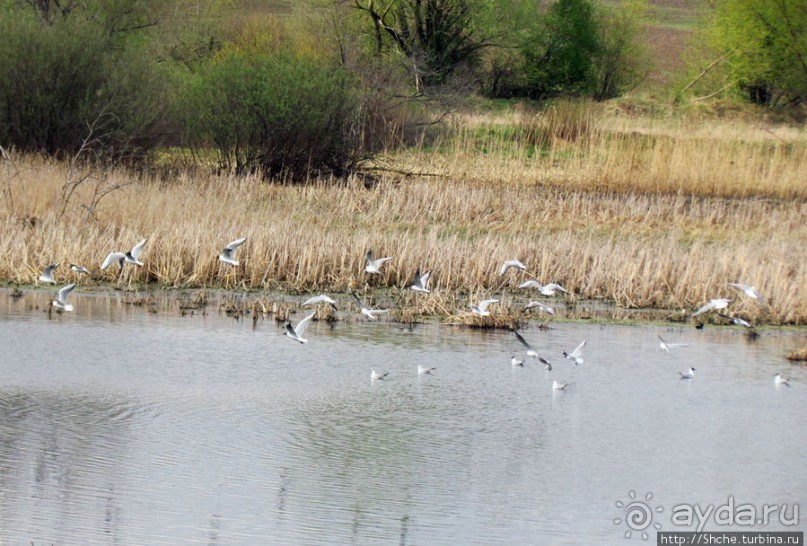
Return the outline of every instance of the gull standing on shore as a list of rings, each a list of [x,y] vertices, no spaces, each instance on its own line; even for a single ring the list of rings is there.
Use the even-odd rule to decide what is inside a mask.
[[[74,310],[73,305],[67,303],[67,300],[71,292],[72,292],[76,285],[74,282],[61,288],[58,292],[57,299],[53,300],[52,305],[58,309],[69,312]]]
[[[239,266],[241,264],[234,258],[236,250],[248,239],[245,237],[233,241],[228,244],[222,251],[218,258],[222,262],[235,266]]]
[[[57,284],[52,276],[54,271],[59,267],[60,263],[54,263],[47,266],[39,276],[38,279],[41,282],[49,284]]]
[[[148,239],[146,238],[137,243],[129,252],[113,252],[107,255],[101,265],[101,269],[104,270],[114,263],[117,263],[122,271],[124,263],[130,263],[141,267],[145,264],[138,260]]]
[[[372,274],[381,274],[380,268],[383,264],[393,259],[390,257],[385,257],[377,259],[374,259],[374,255],[372,249],[368,249],[366,255],[366,263],[365,272]]]
[[[310,322],[316,313],[316,310],[299,321],[296,327],[292,327],[290,320],[286,325],[286,330],[285,335],[300,343],[306,343],[308,340],[302,337]]]

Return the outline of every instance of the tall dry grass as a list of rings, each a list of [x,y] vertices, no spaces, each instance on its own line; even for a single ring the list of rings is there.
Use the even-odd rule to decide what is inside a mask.
[[[761,120],[740,121],[698,116],[638,115],[617,115],[619,110],[603,114],[602,107],[576,102],[562,102],[541,112],[515,109],[506,113],[493,115],[471,114],[456,115],[448,122],[448,130],[443,130],[424,147],[400,154],[399,161],[420,172],[449,173],[452,179],[522,185],[537,185],[574,190],[626,193],[687,194],[708,197],[736,197],[807,198],[804,167],[807,162],[807,136],[803,128],[766,123]]]
[[[473,152],[462,133],[439,150],[424,148],[385,158],[401,169],[432,171],[442,176],[386,177],[369,190],[360,179],[337,185],[325,180],[305,186],[271,185],[255,179],[183,174],[166,181],[149,178],[134,179],[121,172],[105,172],[106,183],[124,186],[99,203],[91,219],[80,205],[90,198],[88,188],[80,189],[63,216],[59,215],[66,166],[35,158],[19,159],[14,177],[0,164],[5,199],[0,210],[0,278],[16,283],[31,283],[46,264],[53,261],[82,263],[94,272],[80,283],[115,282],[116,271],[101,272],[98,266],[109,251],[127,250],[140,239],[148,236],[143,269],[127,267],[121,282],[150,282],[169,287],[212,287],[306,291],[406,287],[417,268],[432,270],[433,297],[400,292],[401,303],[454,316],[468,310],[455,308],[465,295],[514,294],[518,283],[528,277],[562,284],[579,298],[602,298],[623,306],[692,310],[712,297],[733,297],[732,311],[751,319],[774,323],[804,323],[807,318],[807,232],[805,206],[807,183],[797,180],[797,165],[805,166],[805,135],[791,139],[787,152],[777,149],[779,141],[749,140],[751,149],[731,136],[697,139],[673,127],[664,138],[678,140],[690,156],[668,143],[624,152],[628,137],[598,144],[599,149],[562,155],[559,148],[579,146],[607,120],[598,119],[571,137],[569,131],[550,131],[544,146],[558,151],[531,156],[507,153],[505,138],[497,152]],[[753,284],[771,303],[770,314],[726,286],[727,281]],[[369,248],[393,258],[379,278],[369,278],[364,272],[364,252]],[[217,255],[228,241],[244,236],[249,240],[237,253],[242,265],[235,269],[218,262]],[[500,279],[497,270],[505,259],[518,258],[527,264],[529,272]],[[718,168],[727,161],[716,151],[725,145],[749,170]],[[56,276],[66,281],[78,278],[62,266]],[[771,172],[780,173],[781,187],[773,184]],[[470,135],[473,119],[461,125]],[[634,178],[619,170],[646,173]]]

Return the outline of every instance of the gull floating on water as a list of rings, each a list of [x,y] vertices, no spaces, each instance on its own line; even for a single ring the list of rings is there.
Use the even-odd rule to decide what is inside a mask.
[[[491,315],[489,311],[487,311],[487,307],[492,304],[500,302],[496,299],[490,299],[481,301],[478,305],[471,305],[473,313],[483,317]]]
[[[316,311],[298,321],[297,327],[292,327],[291,322],[287,322],[285,335],[296,341],[302,343],[306,343],[308,340],[302,337],[310,322],[316,313]]]
[[[382,380],[386,378],[389,374],[389,372],[385,372],[381,373],[377,372],[375,369],[371,369],[371,380]]]
[[[337,310],[336,301],[331,298],[325,294],[320,294],[320,295],[312,297],[300,305],[304,307],[306,306],[322,303],[327,303],[335,311]]]
[[[71,292],[72,292],[76,285],[74,282],[61,288],[58,292],[57,299],[52,302],[53,306],[60,310],[67,311],[73,311],[74,308],[73,305],[67,303],[67,300]]]
[[[727,308],[731,300],[724,298],[719,298],[717,299],[712,299],[706,304],[696,311],[692,316],[693,317],[697,316],[708,311],[713,310],[723,309]]]
[[[360,308],[362,314],[369,318],[371,320],[375,320],[377,319],[376,315],[379,314],[387,313],[389,309],[372,309],[361,300],[354,292],[350,291],[351,296],[352,296]]]
[[[372,250],[368,249],[366,256],[366,263],[365,272],[372,274],[381,274],[380,267],[386,262],[392,260],[391,256],[377,259],[374,259],[374,255]]]
[[[514,268],[524,271],[526,267],[523,263],[516,259],[508,260],[503,263],[500,269],[500,274],[499,272],[500,277],[504,275],[509,269]]]
[[[511,363],[512,367],[524,367],[524,361],[520,359],[518,359],[514,356],[511,356]]]
[[[774,384],[777,386],[785,386],[789,387],[790,385],[789,384],[790,378],[786,378],[782,377],[780,373],[776,373],[774,376]]]
[[[679,347],[687,347],[689,344],[679,343],[669,343],[664,340],[660,335],[656,335],[660,341],[659,344],[660,349],[665,352],[669,352],[671,349]]]
[[[72,271],[83,274],[88,274],[91,272],[83,266],[71,263],[69,265]]]
[[[764,299],[761,296],[754,286],[738,283],[726,283],[731,287],[735,288],[743,292],[747,296],[761,304],[762,306],[767,308],[768,306]]]
[[[525,305],[525,309],[529,310],[536,307],[541,311],[548,313],[546,314],[554,315],[554,309],[540,302],[536,301],[531,301]]]
[[[233,241],[228,244],[222,251],[218,258],[222,262],[235,266],[239,266],[241,264],[234,258],[236,250],[248,239],[245,237]]]
[[[553,384],[552,386],[553,390],[565,390],[567,386],[568,387],[569,383],[565,382],[561,382],[557,380],[553,380]]]
[[[53,279],[52,275],[55,270],[59,267],[60,263],[54,263],[47,266],[39,276],[38,279],[41,282],[52,284],[57,284],[55,280]]]
[[[122,270],[124,262],[133,264],[141,267],[145,264],[138,260],[148,239],[146,238],[138,243],[128,252],[113,252],[107,255],[107,256],[101,265],[101,269],[104,270],[114,263],[117,263]]]
[[[680,379],[693,379],[694,377],[695,368],[694,367],[690,367],[685,373],[679,372]]]
[[[582,350],[586,343],[586,340],[583,340],[570,354],[565,351],[561,352],[565,358],[575,361],[575,365],[583,364],[584,361],[582,357]]]
[[[417,292],[430,293],[430,291],[428,288],[428,284],[430,277],[430,271],[427,271],[421,275],[419,269],[416,271],[413,283],[409,288]]]
[[[418,375],[431,374],[432,374],[432,372],[436,370],[436,367],[425,367],[421,365],[418,365]]]
[[[527,349],[526,352],[527,356],[537,359],[539,362],[543,363],[547,371],[551,371],[552,369],[551,363],[546,359],[538,354],[531,346],[523,337],[520,333],[515,330],[512,331],[521,344]]]
[[[522,283],[517,287],[522,288],[537,288],[541,294],[547,296],[555,296],[558,291],[568,294],[569,293],[565,288],[558,284],[554,283],[550,283],[546,285],[543,285],[539,282],[535,280],[529,280]]]

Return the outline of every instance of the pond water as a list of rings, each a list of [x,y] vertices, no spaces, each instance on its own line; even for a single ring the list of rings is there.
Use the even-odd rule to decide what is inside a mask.
[[[735,327],[649,326],[553,323],[550,329],[525,328],[522,335],[555,364],[551,373],[530,359],[524,368],[512,368],[510,355],[526,356],[512,333],[427,324],[406,327],[388,322],[312,322],[305,346],[290,340],[274,320],[235,320],[215,310],[181,316],[174,301],[152,308],[123,304],[121,294],[71,295],[74,313],[45,313],[51,293],[31,290],[18,299],[0,291],[0,544],[211,544],[629,544],[646,531],[655,544],[655,527],[628,526],[623,506],[636,499],[653,509],[652,523],[666,530],[692,530],[671,521],[672,509],[683,504],[787,504],[789,520],[756,525],[752,530],[805,530],[806,513],[791,527],[794,506],[804,502],[807,489],[807,369],[790,365],[783,355],[805,343],[805,331],[765,330],[753,341]],[[578,367],[560,355],[585,339],[584,362]],[[775,387],[772,376],[778,371],[792,377],[792,387]],[[688,345],[663,353],[656,336]],[[370,381],[371,368],[390,373],[385,381]],[[417,376],[418,364],[437,367],[435,374]],[[681,380],[677,372],[696,367],[695,379]],[[571,383],[564,391],[552,390],[553,378]],[[748,530],[706,523],[705,530]]]

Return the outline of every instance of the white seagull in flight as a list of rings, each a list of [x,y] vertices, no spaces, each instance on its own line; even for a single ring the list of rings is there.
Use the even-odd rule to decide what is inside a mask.
[[[430,290],[428,288],[428,284],[430,277],[430,271],[427,271],[421,275],[419,269],[416,271],[413,283],[409,288],[415,291],[425,293],[430,293]]]
[[[664,340],[660,335],[657,335],[659,342],[659,346],[662,351],[667,352],[674,348],[681,347],[687,347],[689,344],[677,343],[669,343]]]
[[[39,281],[50,284],[56,284],[56,282],[52,276],[53,272],[59,267],[60,263],[54,263],[47,266],[39,276],[38,279]]]
[[[526,270],[526,266],[520,261],[516,259],[508,260],[503,263],[500,269],[500,274],[499,272],[500,277],[504,275],[509,269],[514,268],[522,271]]]
[[[716,310],[723,309],[727,308],[731,300],[724,298],[720,298],[716,299],[712,299],[706,304],[696,311],[692,316],[693,317],[697,316],[701,314],[712,310]]]
[[[550,315],[554,315],[554,309],[540,302],[536,301],[531,301],[525,305],[525,309],[528,310],[537,307],[541,311],[545,312]]]
[[[291,322],[287,322],[285,335],[300,343],[306,343],[308,340],[302,337],[309,324],[316,313],[316,311],[308,315],[299,321],[296,327],[292,327]]]
[[[735,288],[743,292],[747,296],[761,304],[762,306],[767,308],[768,306],[765,300],[761,296],[757,290],[754,286],[747,285],[739,283],[726,283],[731,287]]]
[[[489,299],[481,301],[478,305],[472,305],[472,312],[482,317],[490,316],[490,312],[487,309],[489,305],[500,302],[496,299]]]
[[[128,252],[113,252],[107,255],[107,256],[101,265],[101,269],[104,270],[114,263],[117,263],[122,270],[124,262],[133,264],[141,267],[145,264],[138,260],[148,239],[146,238],[138,243]]]
[[[245,237],[233,241],[228,244],[222,251],[218,258],[222,262],[235,266],[240,266],[239,262],[234,258],[236,250],[248,239]]]
[[[382,380],[386,378],[389,374],[389,372],[385,372],[381,373],[377,372],[375,369],[371,369],[371,380]]]
[[[538,354],[531,346],[523,337],[520,333],[515,330],[512,331],[521,344],[527,349],[526,352],[527,356],[537,359],[539,362],[543,363],[547,371],[551,371],[552,369],[551,363],[546,359]]]
[[[739,317],[731,316],[721,313],[717,313],[720,317],[731,321],[735,325],[742,326],[748,329],[752,329],[755,327],[751,323]]]
[[[72,271],[83,274],[88,274],[91,272],[83,266],[71,263],[69,265]]]
[[[537,288],[541,294],[547,296],[555,296],[558,291],[568,294],[569,293],[565,288],[560,285],[555,283],[551,283],[544,285],[535,280],[529,280],[522,283],[517,287],[522,288]]]
[[[385,257],[377,259],[374,259],[374,255],[372,250],[368,249],[366,256],[366,263],[365,272],[372,274],[381,274],[380,267],[386,262],[393,259],[390,257]]]
[[[72,292],[76,285],[74,282],[61,288],[58,292],[57,299],[52,302],[53,306],[60,310],[67,311],[73,311],[74,308],[73,305],[67,303],[67,300],[71,292]]]
[[[302,307],[322,303],[326,303],[335,311],[337,310],[336,301],[331,298],[325,294],[320,294],[320,295],[312,297],[307,300],[301,304]]]
[[[388,309],[373,309],[366,305],[354,292],[350,291],[351,296],[353,297],[357,304],[360,308],[362,314],[369,318],[371,320],[377,320],[376,314],[388,313]]]
[[[582,350],[586,343],[586,340],[584,340],[570,353],[563,351],[562,353],[565,358],[575,361],[575,365],[583,364],[584,361],[582,357]]]

